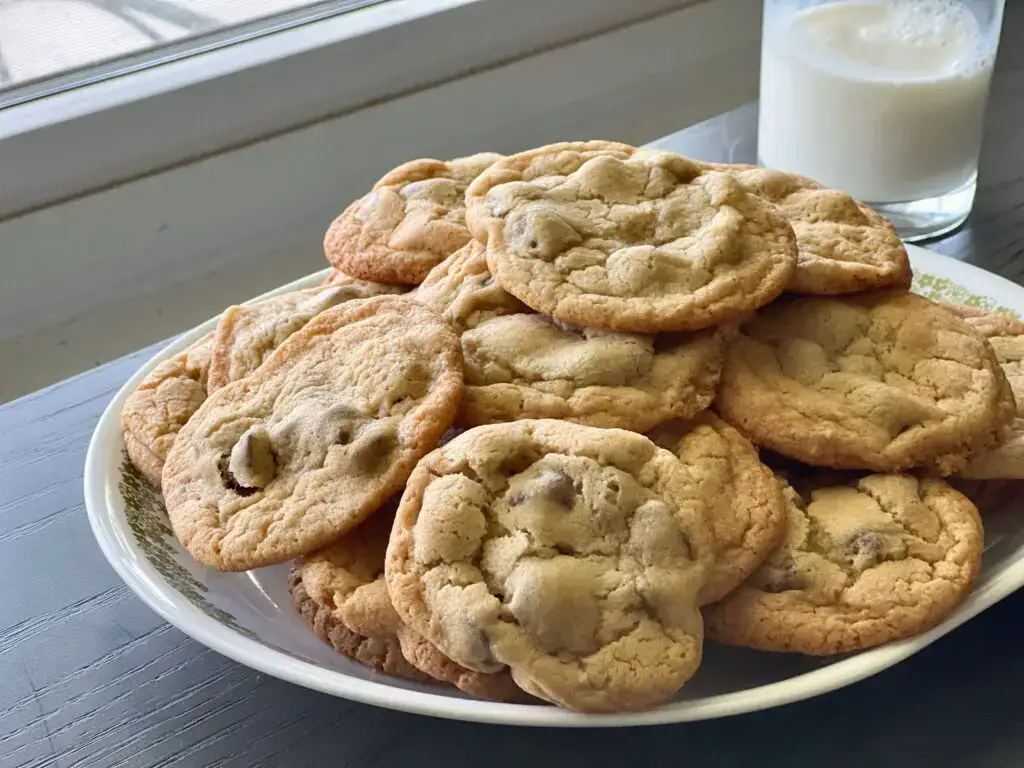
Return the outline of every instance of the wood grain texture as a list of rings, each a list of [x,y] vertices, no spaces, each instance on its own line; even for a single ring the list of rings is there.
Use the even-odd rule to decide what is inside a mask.
[[[1007,766],[1024,764],[1024,708],[1018,695],[1024,684],[1024,657],[1017,648],[1024,617],[1024,592],[1014,595],[896,668],[846,689],[803,703],[731,719],[657,728],[595,732],[518,729],[447,722],[380,710],[309,691],[254,672],[210,651],[163,622],[118,581],[91,537],[82,499],[82,470],[87,442],[98,417],[115,390],[154,351],[150,348],[0,408],[0,767],[187,766],[321,766],[370,768],[441,765],[451,768],[494,766],[652,766],[665,764],[828,766],[936,765]],[[1024,283],[1024,145],[1019,138],[1024,119],[1024,5],[1009,4],[990,110],[977,208],[966,229],[937,245],[938,249]],[[738,161],[752,148],[756,111],[746,108],[670,142],[701,155],[727,155]]]

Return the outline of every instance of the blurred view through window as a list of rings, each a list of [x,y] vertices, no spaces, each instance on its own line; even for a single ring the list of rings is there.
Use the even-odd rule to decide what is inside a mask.
[[[328,16],[373,4],[382,0],[341,0],[333,2],[311,2],[307,0],[0,0],[0,107],[30,99],[259,36]]]

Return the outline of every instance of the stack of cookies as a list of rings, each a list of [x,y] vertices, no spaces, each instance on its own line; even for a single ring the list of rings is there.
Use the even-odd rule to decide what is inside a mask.
[[[921,632],[941,621],[968,592],[979,568],[984,535],[976,506],[944,478],[1024,478],[1024,427],[1011,386],[1023,383],[1024,326],[1011,318],[937,304],[911,293],[907,253],[888,221],[846,195],[803,178],[748,166],[721,166],[605,141],[554,144],[507,157],[485,153],[449,162],[418,160],[393,169],[331,224],[324,249],[335,270],[325,285],[226,310],[215,332],[155,369],[125,404],[122,419],[129,457],[163,492],[174,533],[196,560],[233,572],[293,561],[288,583],[297,609],[314,632],[340,652],[387,675],[451,684],[474,696],[503,701],[544,701],[584,712],[636,711],[670,699],[699,668],[704,639],[772,651],[829,654],[859,650]]]

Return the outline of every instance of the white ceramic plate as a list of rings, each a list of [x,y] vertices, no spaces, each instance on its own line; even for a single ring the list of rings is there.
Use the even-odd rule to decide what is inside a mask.
[[[547,706],[495,703],[471,699],[450,688],[415,684],[376,674],[334,652],[307,629],[291,606],[286,587],[286,565],[244,573],[218,573],[195,562],[174,540],[158,491],[143,480],[126,459],[117,417],[123,402],[149,370],[216,326],[214,318],[166,347],[135,374],[118,393],[100,419],[90,444],[85,465],[85,498],[92,528],[105,556],[130,588],[161,616],[203,644],[253,669],[323,692],[387,708],[462,720],[538,726],[618,726],[660,724],[714,718],[772,707],[822,694],[875,674],[912,655],[1024,585],[1024,496],[1015,484],[991,488],[999,509],[985,510],[986,548],[981,575],[972,594],[945,622],[921,636],[857,654],[825,659],[764,653],[706,644],[703,666],[672,702],[650,712],[615,715],[582,715]],[[981,270],[922,249],[910,247],[917,292],[950,301],[1003,309],[1024,316],[1024,288]],[[328,270],[280,288],[276,293],[314,285],[323,280]]]

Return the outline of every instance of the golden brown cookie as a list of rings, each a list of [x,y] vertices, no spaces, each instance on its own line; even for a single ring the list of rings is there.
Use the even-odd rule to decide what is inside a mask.
[[[398,294],[404,292],[403,288],[364,281],[341,275],[328,285],[286,293],[252,304],[228,307],[221,316],[216,330],[210,363],[208,389],[210,393],[255,371],[270,354],[292,334],[325,309],[351,300],[386,294]]]
[[[475,240],[437,266],[417,290],[415,298],[441,314],[460,337],[464,358],[466,386],[458,421],[463,427],[528,418],[557,418],[589,425],[643,431],[669,419],[691,417],[711,404],[719,377],[725,346],[735,333],[735,327],[722,327],[685,334],[633,335],[567,325],[533,312],[494,282],[488,269],[483,246]]]
[[[728,352],[716,404],[719,413],[754,442],[811,465],[896,472],[919,466],[946,475],[963,468],[971,454],[996,443],[1016,406],[991,346],[948,310],[919,296],[894,290],[837,297],[791,297],[776,302],[746,324]]]
[[[289,585],[294,604],[315,634],[342,654],[379,672],[413,680],[426,680],[427,676],[404,659],[397,636],[402,624],[391,605],[383,577],[385,555],[395,508],[393,504],[377,513],[334,543],[304,558],[302,563],[294,565],[289,578]]]
[[[575,710],[598,712],[638,710],[654,706],[674,694],[700,664],[702,633],[697,597],[715,557],[701,486],[676,458],[641,435],[620,430],[604,430],[556,421],[540,420],[476,427],[428,455],[417,467],[404,492],[389,544],[385,574],[392,602],[405,623],[436,645],[447,656],[467,668],[494,673],[510,668],[517,685],[540,697]]]
[[[810,179],[794,174],[752,166],[717,165],[713,167],[733,175],[747,191],[773,203],[781,215],[788,220],[795,232],[798,250],[796,269],[785,290],[793,292],[812,294],[841,294],[888,287],[909,288],[912,276],[908,254],[894,227],[886,218],[840,191],[828,188]]]
[[[464,193],[471,180],[502,156],[491,153],[482,153],[446,162],[429,159],[413,160],[397,167],[380,179],[369,193],[353,203],[332,223],[326,235],[324,247],[327,258],[335,267],[354,277],[391,284],[419,284],[432,268],[472,239],[465,223]]]
[[[675,154],[607,142],[573,142],[542,147],[497,161],[471,184],[466,195],[468,225],[477,238],[488,243],[487,259],[494,277],[502,287],[539,312],[566,323],[636,333],[695,330],[743,318],[778,295],[789,282],[796,263],[796,245],[792,228],[767,202],[747,193],[732,176]]]
[[[306,557],[294,569],[309,607],[301,611],[316,634],[343,654],[379,671],[409,679],[448,682],[470,694],[497,701],[511,701],[524,696],[507,673],[490,675],[462,668],[444,656],[427,641],[407,628],[393,608],[384,579],[385,556],[397,504],[397,498],[341,539]],[[292,586],[293,599],[299,604],[299,586]]]
[[[469,669],[458,664],[447,657],[434,645],[424,637],[403,624],[398,634],[402,654],[408,663],[433,680],[453,685],[460,690],[478,698],[504,702],[526,702],[529,698],[515,682],[507,669],[492,673],[485,673]]]
[[[337,652],[378,672],[415,681],[425,681],[428,677],[406,661],[393,639],[360,635],[350,630],[332,616],[329,606],[322,605],[311,598],[302,582],[298,568],[289,572],[288,585],[293,604],[306,623],[320,640],[332,646]]]
[[[214,335],[211,331],[193,344],[160,364],[149,373],[125,401],[120,414],[124,443],[130,459],[146,479],[159,489],[164,461],[178,433],[206,398],[207,381]]]
[[[756,448],[738,432],[712,413],[705,412],[690,422],[672,421],[647,434],[656,444],[673,452],[703,486],[709,507],[709,518],[716,545],[715,563],[699,597],[701,604],[718,601],[735,589],[778,547],[786,531],[786,512],[781,488],[772,471],[761,462]]]
[[[704,609],[708,637],[720,642],[771,651],[789,651],[819,655],[859,650],[924,632],[943,620],[968,593],[978,571],[983,545],[983,530],[976,508],[969,500],[942,480],[900,475],[873,475],[839,485],[810,483],[798,493],[787,484],[789,527],[785,543],[745,584],[721,602]]]
[[[356,526],[401,488],[416,462],[433,447],[454,419],[462,389],[461,357],[457,339],[435,312],[402,297],[383,296],[349,302],[322,312],[283,343],[256,372],[213,393],[180,432],[164,467],[164,491],[169,518],[180,541],[200,562],[224,570],[242,570],[285,561],[318,550]]]
[[[1013,391],[1017,407],[1017,414],[1010,425],[1008,431],[996,445],[973,456],[967,466],[957,474],[961,477],[977,479],[1024,479],[1024,324],[1019,319],[1007,315],[964,306],[944,305],[964,320],[971,329],[988,339]]]

